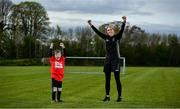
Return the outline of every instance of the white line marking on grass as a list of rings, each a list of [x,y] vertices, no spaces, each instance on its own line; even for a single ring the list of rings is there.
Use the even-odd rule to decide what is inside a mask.
[[[96,72],[64,72],[67,73],[80,74],[102,74],[104,73]]]

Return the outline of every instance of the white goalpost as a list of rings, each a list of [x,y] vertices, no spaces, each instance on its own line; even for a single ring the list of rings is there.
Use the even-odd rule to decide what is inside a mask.
[[[104,60],[106,58],[104,57],[65,57],[68,59],[89,59],[94,60],[92,59]],[[122,74],[126,74],[126,62],[125,57],[121,57],[119,58],[123,61],[123,65],[122,68],[123,66],[122,70]]]

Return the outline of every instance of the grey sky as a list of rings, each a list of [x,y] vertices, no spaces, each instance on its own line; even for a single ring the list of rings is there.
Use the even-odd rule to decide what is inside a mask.
[[[171,33],[178,33],[180,36],[180,0],[34,0],[32,1],[37,1],[41,3],[46,9],[50,18],[51,24],[51,25],[55,25],[59,24],[62,28],[65,28],[77,26],[86,26],[88,21],[86,20],[91,19],[95,25],[99,25],[105,23],[113,21],[121,20],[121,16],[126,15],[131,25],[136,25],[141,27],[147,31],[150,32],[157,32],[164,33],[162,32]],[[11,0],[15,3],[19,3],[21,1],[26,1],[24,0]]]

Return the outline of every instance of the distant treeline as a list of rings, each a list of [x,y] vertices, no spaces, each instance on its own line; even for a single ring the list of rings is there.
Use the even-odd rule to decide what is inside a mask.
[[[1,0],[0,5],[2,8],[4,5],[4,10],[0,10],[2,14],[1,17],[3,16],[3,20],[0,23],[0,56],[1,62],[5,60],[28,59],[38,59],[37,64],[36,61],[32,61],[32,65],[40,65],[40,59],[43,57],[48,57],[49,45],[50,42],[54,42],[57,47],[59,42],[64,42],[66,47],[68,56],[80,56],[87,57],[85,56],[94,57],[105,56],[105,44],[102,39],[94,33],[89,26],[85,27],[81,27],[71,28],[65,31],[64,32],[58,24],[56,27],[49,27],[49,19],[46,11],[42,5],[38,3],[34,2],[30,2],[26,1],[15,5],[11,1],[7,0]],[[180,66],[180,37],[175,34],[168,34],[148,33],[144,30],[137,26],[133,25],[127,25],[120,43],[120,48],[121,56],[126,57],[126,65],[137,66]],[[74,61],[68,60],[69,65],[77,65],[79,61]],[[100,26],[99,29],[103,32],[106,25],[105,23],[104,25]],[[89,61],[84,61],[83,64],[88,65]],[[116,24],[121,26],[121,22],[114,22]],[[21,62],[26,64],[26,60]],[[117,32],[119,28],[117,25]],[[97,64],[93,62],[92,65]],[[28,65],[30,64],[31,60]]]

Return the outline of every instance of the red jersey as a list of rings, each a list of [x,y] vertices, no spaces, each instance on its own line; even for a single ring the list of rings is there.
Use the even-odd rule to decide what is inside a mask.
[[[50,58],[51,70],[50,68],[51,76],[52,78],[58,81],[62,81],[64,76],[64,68],[65,60],[64,56],[60,56],[62,57],[58,60],[53,56]]]

